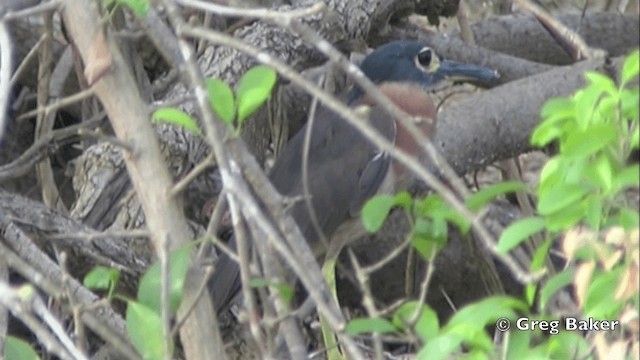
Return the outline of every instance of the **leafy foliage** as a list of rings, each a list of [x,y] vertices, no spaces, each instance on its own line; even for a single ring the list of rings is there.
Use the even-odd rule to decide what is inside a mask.
[[[22,340],[18,338],[11,336],[7,336],[4,340],[4,353],[3,358],[6,360],[36,360],[40,359],[36,352],[32,348],[29,344]]]
[[[164,347],[165,341],[162,330],[163,328],[161,316],[153,309],[145,305],[135,301],[129,301],[127,306],[126,321],[127,326],[131,340],[144,359],[153,360],[166,358],[164,354]],[[168,340],[173,348],[173,341],[167,339]]]
[[[164,339],[163,328],[161,313],[161,300],[162,280],[160,263],[157,262],[150,267],[142,278],[138,290],[137,301],[118,296],[127,302],[126,322],[128,332],[135,347],[145,359],[153,360],[166,358],[164,352],[165,348],[163,344],[169,343],[168,348],[173,351],[173,339]],[[171,315],[175,314],[180,304],[192,247],[186,246],[175,250],[169,254],[168,263],[169,270],[167,282],[169,299],[169,308]],[[97,267],[85,276],[84,282],[86,286],[98,289],[109,289],[110,298],[120,275],[119,271],[102,267]]]
[[[245,121],[267,101],[276,83],[277,77],[274,70],[265,66],[255,66],[247,71],[240,79],[235,95],[229,85],[220,79],[210,78],[205,80],[210,106],[221,121],[234,128],[234,133],[238,135]],[[201,136],[202,132],[196,120],[182,110],[175,108],[162,108],[155,111],[152,117],[154,121],[169,123],[182,127],[196,135]]]
[[[176,125],[182,127],[196,135],[201,135],[200,129],[196,121],[189,115],[183,111],[176,108],[160,108],[153,113],[152,119],[155,121],[168,123]]]
[[[145,17],[148,12],[150,8],[149,0],[102,0],[103,8],[109,8],[115,5],[120,6],[124,6],[128,8],[133,11],[135,15],[141,18]]]
[[[111,298],[116,285],[120,277],[120,273],[117,269],[98,266],[90,271],[85,277],[83,283],[87,288],[96,289],[106,289],[109,291],[108,298]]]
[[[236,91],[236,95],[238,100],[237,105],[237,109],[238,115],[237,120],[239,126],[267,100],[276,82],[276,74],[271,68],[264,66],[256,66],[247,71],[241,78]]]
[[[557,359],[588,357],[594,347],[600,357],[606,357],[611,346],[631,349],[630,343],[638,346],[638,329],[623,323],[627,336],[599,334],[599,341],[591,345],[580,333],[560,331],[552,336],[545,336],[539,328],[531,331],[510,331],[501,345],[495,345],[485,329],[499,318],[508,321],[525,315],[532,320],[558,319],[551,305],[554,295],[572,285],[582,319],[637,319],[640,297],[638,293],[639,215],[627,192],[640,186],[640,170],[637,163],[629,163],[631,152],[639,150],[639,54],[637,50],[626,59],[621,72],[619,86],[607,76],[592,72],[585,74],[587,85],[570,97],[549,100],[541,110],[542,121],[532,134],[532,144],[542,147],[555,143],[560,151],[543,168],[537,190],[537,214],[513,222],[501,235],[497,247],[498,252],[505,254],[522,244],[537,233],[545,240],[537,245],[530,265],[532,271],[543,268],[553,245],[561,238],[560,247],[571,266],[547,278],[540,284],[530,284],[525,290],[524,301],[510,297],[493,296],[460,309],[445,325],[440,326],[432,309],[414,302],[405,303],[394,312],[392,322],[397,331],[417,333],[423,346],[417,356],[421,359],[445,359],[465,349],[468,358],[486,358],[496,355],[497,346],[501,346],[506,358]],[[454,224],[464,231],[468,230],[469,223],[451,209],[435,194],[419,200],[398,201],[397,197],[385,195],[371,199],[363,208],[362,219],[368,231],[376,231],[382,227],[390,210],[399,205],[412,219],[412,243],[417,252],[430,260],[446,241],[448,224]],[[467,199],[466,204],[471,211],[478,211],[498,196],[517,191],[527,191],[526,185],[518,182],[504,182],[487,187]],[[360,332],[368,324],[372,333],[376,327],[357,318]],[[383,324],[377,317],[374,324]]]

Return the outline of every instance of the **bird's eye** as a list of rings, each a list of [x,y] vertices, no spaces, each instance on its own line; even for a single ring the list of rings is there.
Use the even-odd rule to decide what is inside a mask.
[[[431,63],[433,56],[433,51],[429,48],[424,48],[418,53],[417,57],[418,63],[424,67],[429,67]]]
[[[419,51],[414,60],[417,67],[426,73],[434,73],[438,69],[440,62],[439,56],[429,47],[424,47]]]

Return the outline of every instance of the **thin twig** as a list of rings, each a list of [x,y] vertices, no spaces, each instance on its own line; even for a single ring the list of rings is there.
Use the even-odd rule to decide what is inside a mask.
[[[362,304],[367,312],[369,318],[377,318],[381,315],[374,303],[374,297],[369,284],[369,275],[360,265],[353,251],[349,251],[350,259],[361,289],[363,293],[362,300]],[[374,350],[375,348],[376,359],[381,360],[383,355],[383,351],[382,342],[380,337],[380,333],[374,332],[373,334]]]
[[[13,48],[11,41],[7,20],[3,19],[0,19],[0,140],[1,140],[8,123],[8,114],[11,85],[11,76],[13,53]]]
[[[311,105],[307,119],[307,125],[305,129],[302,158],[302,174],[303,196],[310,218],[312,225],[323,245],[327,249],[329,249],[329,241],[319,224],[316,212],[313,206],[313,200],[309,188],[308,167],[312,133],[316,119],[316,115],[318,103],[318,100],[315,96],[312,100]],[[321,76],[319,80],[319,87],[323,83],[325,76]]]
[[[213,13],[219,16],[234,17],[256,18],[266,20],[274,20],[279,21],[283,19],[292,19],[305,17],[317,14],[323,11],[326,6],[323,2],[318,2],[311,6],[306,8],[300,8],[289,11],[276,11],[265,9],[234,8],[217,4],[213,2],[209,2],[194,0],[176,0],[177,3],[184,6]]]
[[[0,166],[0,180],[21,176],[29,172],[36,163],[40,160],[55,153],[62,146],[79,140],[82,136],[81,134],[82,130],[92,129],[101,125],[104,121],[103,114],[99,114],[100,116],[79,124],[66,127],[62,129],[52,131],[39,139],[28,149],[16,159],[10,163]]]
[[[581,36],[576,32],[563,24],[552,16],[550,13],[540,6],[528,0],[514,0],[514,3],[533,14],[536,18],[545,28],[550,34],[572,57],[576,61],[587,59],[602,58],[606,56],[606,51],[601,49],[591,48]]]
[[[17,19],[24,18],[59,9],[60,5],[59,1],[52,0],[52,1],[45,2],[32,7],[27,8],[23,10],[13,12],[9,12],[4,15],[4,20],[8,21]]]
[[[46,114],[57,110],[81,101],[90,97],[94,95],[94,88],[87,88],[87,89],[66,97],[59,99],[59,100],[48,105],[25,113],[20,115],[16,120],[25,120],[37,116],[41,114]]]

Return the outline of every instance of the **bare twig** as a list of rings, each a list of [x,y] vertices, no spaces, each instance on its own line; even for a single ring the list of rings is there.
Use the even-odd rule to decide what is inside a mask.
[[[259,352],[264,356],[266,350],[259,325],[259,317],[250,283],[251,277],[250,268],[250,264],[252,248],[246,229],[246,225],[242,220],[239,203],[233,196],[227,196],[229,207],[231,214],[238,254],[241,280],[241,288],[245,306],[248,312],[249,322],[249,326],[251,333],[259,348]]]
[[[63,286],[62,281],[63,275],[59,267],[34,244],[18,227],[0,216],[0,226],[3,230],[3,236],[8,245],[0,241],[0,257],[14,270],[30,282],[54,298],[62,298],[64,294],[62,292]],[[103,305],[93,307],[90,311],[82,311],[82,319],[89,328],[115,347],[119,353],[129,359],[139,359],[136,352],[126,339],[124,320],[110,308]],[[95,295],[82,286],[74,279],[69,279],[68,286],[70,290],[69,294],[75,295],[75,301],[84,305],[95,304],[98,299]],[[17,252],[13,251],[10,247],[14,248]]]
[[[0,140],[1,140],[8,123],[8,116],[7,112],[9,107],[9,96],[11,88],[11,75],[13,54],[13,50],[8,25],[5,19],[0,19]]]
[[[44,345],[48,351],[62,358],[71,360],[76,359],[84,360],[88,358],[77,349],[55,317],[51,315],[42,301],[37,295],[34,288],[29,285],[24,286],[18,289],[14,289],[3,282],[0,282],[0,304],[7,308],[18,318],[27,325],[32,332],[38,337],[40,343]],[[49,330],[44,324],[48,325]]]
[[[48,12],[58,9],[60,6],[60,1],[52,0],[21,10],[17,11],[11,11],[4,15],[4,19],[8,21],[17,19],[24,18]]]
[[[275,20],[279,21],[283,19],[292,19],[305,17],[317,14],[323,11],[326,6],[323,2],[318,2],[313,5],[306,8],[300,8],[290,11],[276,11],[265,9],[236,8],[220,5],[216,3],[196,0],[177,0],[176,2],[181,5],[213,13],[220,16],[234,17],[257,18],[265,20]]]
[[[16,120],[24,120],[29,118],[34,117],[40,114],[47,114],[75,103],[86,99],[94,95],[94,91],[93,88],[89,88],[74,94],[60,99],[48,105],[25,113],[19,116]]]
[[[366,310],[369,317],[372,318],[376,318],[380,316],[380,312],[376,307],[374,303],[374,298],[369,285],[369,278],[368,274],[360,265],[353,251],[349,251],[350,259],[361,289],[363,290],[362,304]],[[376,359],[381,360],[383,357],[383,351],[382,342],[380,337],[380,333],[373,332],[373,340],[376,358]]]
[[[601,49],[596,49],[589,47],[585,40],[580,35],[557,20],[542,7],[528,0],[514,0],[515,4],[532,13],[545,28],[556,40],[572,57],[575,61],[587,59],[600,58],[606,56],[606,52]]]
[[[79,124],[70,126],[50,132],[36,141],[31,147],[11,163],[0,166],[0,180],[21,176],[25,174],[40,160],[55,153],[61,146],[77,141],[81,136],[79,135],[83,129],[91,129],[99,126],[106,120],[101,116]]]

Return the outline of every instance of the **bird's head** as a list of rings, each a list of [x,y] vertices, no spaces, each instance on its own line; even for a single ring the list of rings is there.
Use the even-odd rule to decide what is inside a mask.
[[[422,42],[400,40],[391,42],[377,48],[364,59],[360,67],[364,74],[373,82],[379,85],[386,82],[406,82],[411,83],[427,91],[432,91],[456,81],[493,81],[499,77],[497,71],[477,65],[460,63],[443,59]],[[351,103],[362,96],[362,90],[356,86],[351,93],[350,99]]]

